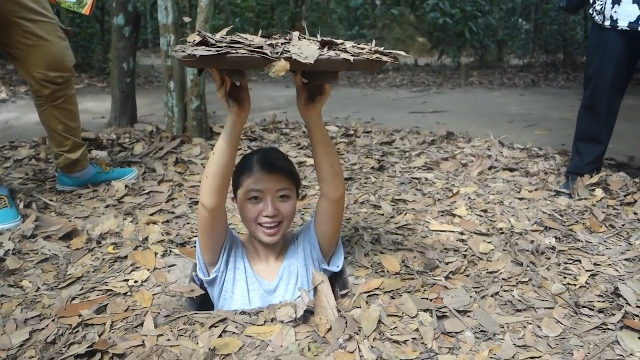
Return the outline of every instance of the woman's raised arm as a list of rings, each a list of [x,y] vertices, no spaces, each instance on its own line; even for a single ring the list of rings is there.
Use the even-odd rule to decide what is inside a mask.
[[[331,90],[329,85],[304,83],[299,72],[293,75],[296,82],[297,102],[298,108],[303,119],[308,132],[316,171],[320,189],[320,193],[315,214],[315,229],[318,239],[320,248],[325,261],[329,261],[339,241],[344,211],[346,188],[340,160],[335,147],[324,125],[322,117],[322,107],[330,95]]]
[[[203,173],[200,188],[200,196],[198,210],[198,238],[201,254],[207,267],[206,272],[210,273],[215,267],[219,260],[228,229],[226,207],[226,201],[242,132],[250,111],[250,98],[247,81],[243,80],[239,85],[234,84],[228,77],[214,69],[210,71],[216,81],[218,98],[224,106],[228,114],[224,127],[209,157]]]

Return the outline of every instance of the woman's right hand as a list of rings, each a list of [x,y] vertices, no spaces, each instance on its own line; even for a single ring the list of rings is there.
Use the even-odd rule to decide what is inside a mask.
[[[296,88],[297,105],[302,118],[305,122],[310,120],[319,119],[322,123],[322,117],[321,113],[323,107],[331,93],[331,87],[327,84],[305,83],[300,72],[298,71],[294,73],[294,77]]]
[[[250,112],[251,103],[247,80],[245,79],[241,80],[239,85],[237,85],[226,75],[215,69],[209,69],[211,72],[216,82],[217,94],[218,99],[223,105],[228,114],[239,120],[245,121],[248,117]]]

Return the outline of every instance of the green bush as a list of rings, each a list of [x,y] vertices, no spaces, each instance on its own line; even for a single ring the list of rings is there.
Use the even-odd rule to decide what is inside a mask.
[[[376,41],[377,45],[408,51],[417,56],[433,55],[449,59],[457,66],[465,57],[475,60],[479,66],[500,65],[513,60],[534,64],[551,62],[566,67],[577,65],[585,54],[590,19],[586,8],[581,14],[573,16],[560,11],[556,0],[315,0],[216,0],[211,28],[212,33],[233,24],[234,30],[253,34],[291,31],[303,17],[311,35],[318,34],[361,42]],[[58,10],[64,23],[74,29],[70,40],[76,55],[78,71],[108,72],[110,0],[99,0],[93,15],[86,16],[65,10]],[[141,47],[157,48],[158,41],[157,10],[154,0],[139,0],[138,5],[142,18]],[[197,0],[180,0],[181,10],[185,16],[196,17]],[[182,26],[185,38],[188,33],[188,23],[183,21]]]

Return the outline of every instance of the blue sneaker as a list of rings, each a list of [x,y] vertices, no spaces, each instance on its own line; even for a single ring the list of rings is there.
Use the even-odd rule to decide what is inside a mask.
[[[0,231],[12,230],[18,227],[23,223],[22,218],[13,200],[10,195],[9,190],[5,187],[0,187]]]
[[[57,182],[56,186],[59,191],[72,191],[111,182],[134,180],[138,178],[138,171],[134,168],[110,168],[104,164],[91,163],[89,166],[93,168],[96,171],[90,176],[85,178],[81,178],[59,172],[57,176]]]

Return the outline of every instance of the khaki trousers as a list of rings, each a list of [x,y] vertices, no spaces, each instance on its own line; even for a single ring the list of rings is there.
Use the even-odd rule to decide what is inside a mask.
[[[78,104],[74,87],[74,69],[75,59],[61,24],[53,12],[48,0],[0,0],[0,48],[20,73],[28,82],[40,120],[46,131],[56,166],[62,171],[68,173],[79,171],[88,166],[86,143],[82,141]]]

